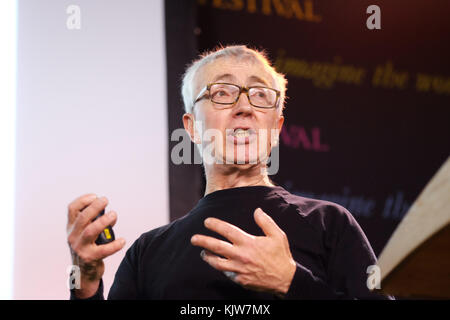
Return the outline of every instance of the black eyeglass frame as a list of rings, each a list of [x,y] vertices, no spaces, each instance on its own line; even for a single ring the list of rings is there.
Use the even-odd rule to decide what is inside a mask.
[[[246,94],[249,102],[253,107],[264,109],[272,109],[278,107],[279,98],[282,93],[278,90],[263,86],[251,86],[249,87],[241,86],[231,83],[215,82],[217,83],[210,83],[202,89],[197,98],[194,102],[192,108],[194,107],[197,102],[203,99],[207,96],[206,91],[210,91],[212,85],[219,84],[230,85],[239,88],[239,93],[236,98],[234,102],[227,103],[219,102],[212,101],[212,96],[208,93],[209,99],[212,103],[224,105],[234,105],[239,99],[242,93]],[[251,101],[249,94],[249,90],[253,88],[262,88],[271,90],[276,93],[276,98],[273,106],[265,107],[254,105]]]

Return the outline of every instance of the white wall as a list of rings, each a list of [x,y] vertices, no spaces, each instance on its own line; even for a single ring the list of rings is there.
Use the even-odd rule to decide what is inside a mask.
[[[66,284],[67,276],[66,269],[71,262],[66,239],[67,205],[79,195],[93,192],[110,200],[107,210],[114,209],[118,214],[118,221],[114,229],[117,237],[126,237],[126,247],[116,255],[106,259],[105,297],[112,283],[115,272],[127,249],[140,234],[168,222],[168,141],[166,107],[164,17],[163,0],[124,0],[120,1],[102,0],[20,0],[19,4],[18,69],[15,224],[14,299],[68,299],[69,293]],[[69,15],[65,12],[69,5],[78,5],[81,10],[81,30],[69,30],[65,24]]]

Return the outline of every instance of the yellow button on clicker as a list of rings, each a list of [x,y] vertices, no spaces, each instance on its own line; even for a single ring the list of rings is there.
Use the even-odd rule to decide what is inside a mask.
[[[110,235],[109,229],[104,229],[104,232],[107,239],[111,239],[111,233]]]

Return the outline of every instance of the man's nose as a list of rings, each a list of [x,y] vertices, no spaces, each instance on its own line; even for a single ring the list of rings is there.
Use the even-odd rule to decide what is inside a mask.
[[[238,100],[235,104],[233,110],[234,115],[239,116],[246,116],[251,114],[255,111],[253,107],[250,103],[247,95],[244,91],[239,96]]]

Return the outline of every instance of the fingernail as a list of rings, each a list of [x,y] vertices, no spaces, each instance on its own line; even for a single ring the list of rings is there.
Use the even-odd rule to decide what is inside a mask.
[[[110,213],[109,211],[107,215],[111,218],[114,218],[116,216],[115,212],[111,211]]]
[[[193,237],[192,235],[191,242],[195,242],[197,239],[198,238],[194,235]]]
[[[203,249],[200,253],[201,258],[204,259],[206,254],[204,250]]]

